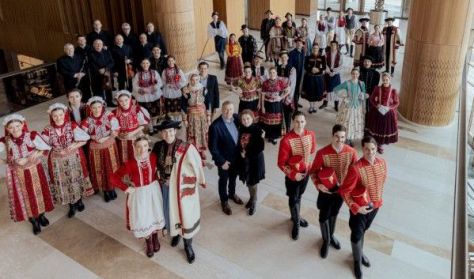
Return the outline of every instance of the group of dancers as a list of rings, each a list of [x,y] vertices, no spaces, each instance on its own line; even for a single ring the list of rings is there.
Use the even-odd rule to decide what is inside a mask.
[[[258,183],[265,178],[264,138],[275,145],[281,136],[277,165],[284,172],[292,224],[291,237],[298,240],[300,227],[308,227],[308,222],[300,217],[301,197],[310,178],[319,192],[317,204],[322,238],[321,257],[327,258],[329,246],[340,250],[340,243],[334,236],[338,213],[344,200],[350,209],[351,242],[354,259],[354,273],[357,278],[362,278],[361,265],[371,266],[363,251],[364,235],[382,204],[382,194],[387,172],[386,162],[375,154],[383,152],[382,145],[396,142],[398,138],[397,116],[398,94],[391,84],[391,72],[380,74],[373,66],[374,58],[356,50],[357,67],[351,70],[351,79],[341,83],[340,77],[343,61],[339,42],[329,35],[329,49],[317,41],[309,46],[307,23],[296,31],[281,31],[277,17],[268,37],[266,54],[258,50],[246,26],[242,26],[244,36],[237,40],[231,34],[228,45],[224,40],[228,32],[215,11],[208,33],[213,36],[222,66],[226,64],[222,48],[227,49],[226,81],[239,97],[238,114],[234,114],[234,105],[226,100],[222,105],[222,115],[217,117],[215,113],[219,103],[219,92],[213,90],[212,76],[207,73],[209,66],[205,61],[198,65],[199,73],[192,73],[187,77],[176,65],[174,56],[168,55],[161,73],[150,68],[150,59],[143,58],[130,86],[132,90],[118,90],[114,96],[116,107],[109,111],[103,94],[97,94],[83,103],[81,90],[74,88],[67,93],[68,105],[56,103],[48,107],[49,124],[42,132],[29,131],[26,118],[16,113],[4,117],[5,136],[0,139],[0,150],[6,152],[7,180],[11,216],[14,221],[30,220],[35,234],[50,223],[44,214],[53,211],[55,205],[69,205],[68,218],[85,209],[83,199],[100,192],[107,203],[117,198],[116,187],[126,193],[126,224],[136,237],[145,239],[146,253],[150,258],[161,249],[157,233],[165,228],[172,238],[171,245],[176,247],[182,237],[188,262],[192,263],[195,258],[191,240],[200,228],[200,210],[198,188],[206,185],[203,166],[209,165],[206,154],[209,149],[218,171],[218,189],[223,212],[228,215],[233,214],[228,200],[244,204],[235,192],[237,177],[248,186],[249,199],[246,205],[249,215],[255,215]],[[316,152],[315,132],[306,129],[306,117],[299,109],[299,95],[310,102],[308,113],[316,113],[316,102],[322,102],[321,109],[333,101],[337,112],[331,143]],[[152,147],[148,135],[159,131],[161,140]],[[362,142],[363,157],[358,159],[354,146],[357,140]],[[346,26],[355,28],[353,14],[349,11]],[[184,125],[186,141],[177,138],[176,133]],[[71,74],[78,84],[83,76],[79,72]],[[252,52],[242,48],[239,41],[253,47]],[[272,14],[270,10],[264,25],[267,29]],[[265,60],[274,62],[276,66],[264,67]],[[66,44],[65,51],[71,53],[70,46]],[[289,37],[293,33],[307,36]],[[326,21],[332,21],[329,10]],[[286,14],[291,24],[292,15]],[[247,57],[244,65],[242,53]],[[288,29],[294,25],[286,23]],[[283,40],[277,44],[275,38]]]

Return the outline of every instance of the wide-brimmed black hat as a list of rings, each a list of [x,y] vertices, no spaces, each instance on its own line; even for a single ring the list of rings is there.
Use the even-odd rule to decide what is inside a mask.
[[[359,22],[363,23],[361,22],[368,22],[371,20],[369,18],[363,17],[365,18],[361,18],[360,17]]]
[[[154,126],[154,130],[155,129],[159,131],[171,128],[174,128],[179,129],[180,127],[181,122],[179,121],[174,121],[170,119],[165,119],[158,125]]]
[[[258,51],[254,57],[254,58],[257,57],[261,59],[265,59],[266,58],[264,52],[262,51]]]
[[[389,17],[385,19],[385,22],[392,21],[392,22],[395,21],[395,18],[391,17]]]
[[[279,56],[282,57],[280,56],[287,54],[285,55],[289,55],[287,50],[283,50],[279,52]]]

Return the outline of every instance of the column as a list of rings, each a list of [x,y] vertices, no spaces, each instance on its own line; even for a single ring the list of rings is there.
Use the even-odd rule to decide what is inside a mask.
[[[418,0],[411,3],[401,85],[400,92],[400,103],[399,112],[406,119],[415,123],[430,126],[446,126],[453,120],[459,91],[463,66],[468,44],[469,29],[472,22],[474,0],[454,0],[450,1]]]
[[[234,33],[237,35],[237,39],[241,34],[241,25],[246,24],[245,19],[244,4],[244,0],[214,0],[214,10],[219,12],[219,18],[224,21],[227,27],[229,34]],[[211,15],[209,15],[209,22],[212,20]]]
[[[196,46],[196,30],[194,14],[194,0],[152,0],[155,2],[151,6],[153,9],[152,14],[154,21],[158,22],[159,27],[166,41],[169,54],[174,55],[176,58],[178,66],[185,71],[195,69],[198,56]]]
[[[284,16],[288,11],[293,15],[295,20],[295,16],[296,0],[248,0],[248,7],[249,11],[248,18],[249,22],[248,22],[250,29],[260,29],[261,22],[265,17],[264,13],[268,10],[272,10],[274,16],[280,16],[284,22],[285,21]]]

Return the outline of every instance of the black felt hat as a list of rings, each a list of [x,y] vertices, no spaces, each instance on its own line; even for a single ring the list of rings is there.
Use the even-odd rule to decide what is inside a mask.
[[[361,18],[360,17],[359,22],[363,23],[361,22],[368,22],[371,20],[369,18],[363,17],[365,18]]]
[[[391,17],[389,17],[385,19],[385,22],[392,21],[392,22],[395,21],[395,18]]]
[[[154,130],[155,129],[159,131],[171,128],[174,128],[179,129],[180,127],[181,122],[179,121],[174,121],[170,119],[165,119],[158,125],[154,126]]]

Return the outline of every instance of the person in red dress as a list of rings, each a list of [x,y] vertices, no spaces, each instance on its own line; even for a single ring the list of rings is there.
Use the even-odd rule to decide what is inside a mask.
[[[311,178],[316,188],[319,192],[317,202],[317,206],[319,210],[319,220],[323,243],[320,252],[321,258],[326,258],[328,253],[329,245],[338,250],[340,249],[340,242],[334,237],[334,233],[336,225],[337,216],[344,200],[337,191],[340,185],[344,180],[350,165],[357,161],[357,154],[356,150],[345,143],[346,133],[346,129],[343,125],[335,124],[332,129],[332,136],[331,143],[319,150],[317,153],[310,171]]]
[[[285,179],[286,193],[289,199],[289,207],[293,224],[291,235],[294,240],[297,240],[299,236],[299,227],[308,227],[308,222],[304,219],[300,217],[300,206],[301,198],[306,188],[309,177],[308,173],[312,164],[311,159],[315,152],[316,148],[316,141],[314,132],[309,130],[305,129],[306,122],[304,114],[298,110],[293,115],[292,119],[294,128],[287,134],[283,137],[280,143],[278,155],[278,167],[285,173]]]
[[[117,91],[115,98],[117,99],[118,107],[112,111],[119,123],[120,128],[117,139],[117,145],[119,153],[120,163],[123,164],[130,159],[134,157],[133,144],[135,138],[143,135],[144,126],[149,124],[151,120],[151,117],[147,110],[139,105],[136,101],[132,99],[132,94],[126,90]]]
[[[48,160],[48,164],[51,181],[50,182],[55,202],[64,205],[69,204],[68,218],[72,218],[75,214],[76,210],[82,212],[85,208],[81,198],[93,195],[94,193],[89,176],[89,171],[87,167],[87,161],[82,148],[90,138],[88,134],[77,125],[75,121],[70,121],[68,109],[64,104],[56,103],[50,106],[48,110],[50,118],[50,124],[43,130],[42,135],[44,139],[52,148]]]
[[[17,114],[12,114],[5,117],[2,124],[5,130],[5,136],[0,138],[0,153],[6,153],[6,160],[0,160],[1,162],[6,164],[6,184],[8,191],[8,197],[11,219],[15,222],[20,222],[28,219],[32,223],[33,231],[35,235],[41,232],[41,226],[45,227],[49,225],[49,221],[44,214],[53,210],[54,206],[52,197],[49,186],[49,177],[47,172],[46,161],[47,153],[51,148],[36,131],[29,131],[24,116]]]
[[[236,38],[236,34],[230,34],[228,42],[226,46],[227,60],[225,74],[225,80],[228,85],[230,85],[236,80],[242,77],[243,73],[243,67],[242,52],[242,48]]]
[[[366,126],[365,130],[367,134],[375,138],[378,144],[377,150],[381,155],[384,150],[382,146],[385,144],[396,143],[398,140],[398,131],[397,108],[399,104],[399,97],[395,88],[392,87],[391,82],[391,76],[388,72],[382,73],[382,85],[374,88],[369,100],[370,109],[367,116]]]
[[[349,226],[351,230],[351,242],[354,264],[354,273],[356,278],[362,278],[361,264],[370,268],[370,263],[367,257],[363,253],[364,237],[365,233],[369,228],[383,202],[382,196],[387,175],[387,166],[385,160],[376,156],[377,144],[376,140],[372,136],[367,136],[362,139],[363,157],[351,166],[339,191],[348,206],[350,210]]]
[[[138,238],[145,238],[146,252],[147,256],[151,257],[160,250],[160,245],[157,232],[165,226],[165,222],[163,210],[163,200],[156,170],[157,166],[157,159],[155,154],[150,154],[150,145],[147,137],[143,135],[136,138],[133,143],[135,151],[134,158],[131,158],[116,171],[110,178],[111,183],[116,187],[127,193],[126,204],[126,213],[127,229],[133,232],[134,236]]]
[[[117,145],[115,139],[120,129],[119,122],[112,112],[107,111],[105,107],[105,102],[100,96],[96,96],[89,99],[87,104],[89,112],[87,119],[83,120],[81,127],[90,135],[91,139],[89,146],[89,155],[91,174],[91,179],[94,190],[103,192],[105,202],[116,199],[116,193],[113,186],[110,182],[110,175],[117,170],[120,165]]]

